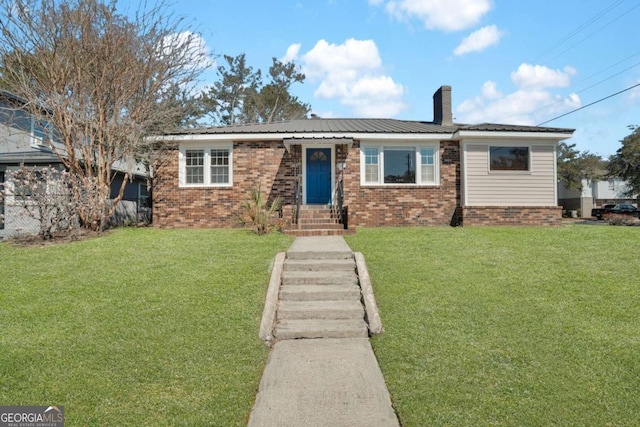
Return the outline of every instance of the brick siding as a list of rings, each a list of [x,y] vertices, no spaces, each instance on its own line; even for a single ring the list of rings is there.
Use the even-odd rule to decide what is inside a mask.
[[[242,202],[249,198],[251,189],[261,185],[262,192],[272,199],[279,195],[286,196],[285,203],[292,203],[293,188],[292,161],[291,155],[287,153],[281,141],[269,142],[233,143],[233,187],[179,187],[178,174],[178,147],[166,148],[157,152],[154,167],[155,172],[153,198],[154,206],[153,222],[156,227],[169,228],[191,227],[204,228],[224,227],[228,228],[238,226],[237,216]]]
[[[518,225],[559,225],[561,221],[561,207],[460,207],[460,150],[458,141],[441,141],[440,146],[440,184],[436,186],[406,186],[400,185],[360,186],[360,142],[355,140],[349,150],[343,143],[336,146],[336,160],[338,164],[346,160],[343,178],[344,186],[344,205],[349,211],[348,225],[350,229],[363,226],[373,227],[380,226]],[[268,194],[270,200],[280,195],[284,200],[283,217],[288,223],[292,216],[295,175],[301,164],[301,151],[299,146],[292,146],[289,154],[281,141],[235,142],[233,146],[233,187],[180,188],[178,184],[178,150],[176,146],[157,151],[154,163],[155,178],[153,196],[153,222],[156,227],[168,228],[195,227],[199,228],[232,227],[238,226],[237,214],[243,201],[248,199],[251,189],[260,184],[263,192]]]
[[[459,204],[460,196],[460,181],[459,144],[453,140],[440,143],[440,186],[405,186],[401,185],[365,186],[360,185],[360,143],[356,140],[349,151],[344,178],[344,205],[349,207],[349,227],[370,226],[370,227],[381,226],[451,225],[455,218],[456,208]]]
[[[562,217],[562,207],[557,206],[541,207],[519,207],[515,206],[501,207],[471,207],[467,206],[462,208],[463,225],[468,226],[491,225],[535,225],[556,226],[561,225]]]

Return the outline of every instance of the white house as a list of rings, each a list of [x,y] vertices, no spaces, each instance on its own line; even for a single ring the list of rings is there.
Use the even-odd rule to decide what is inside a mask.
[[[563,207],[563,211],[579,211],[581,217],[590,217],[591,209],[601,207],[607,204],[612,204],[625,203],[637,205],[637,194],[632,197],[624,196],[628,188],[626,182],[621,179],[614,179],[593,181],[582,179],[582,191],[567,189],[563,182],[558,182],[558,204]]]

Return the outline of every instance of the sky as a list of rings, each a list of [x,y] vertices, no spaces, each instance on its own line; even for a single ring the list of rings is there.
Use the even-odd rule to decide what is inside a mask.
[[[428,121],[433,119],[433,93],[442,85],[452,86],[453,116],[456,123],[474,124],[484,122],[537,125],[584,106],[580,111],[549,122],[545,126],[577,129],[569,143],[575,143],[577,149],[608,157],[620,147],[620,140],[630,133],[629,125],[640,124],[640,86],[602,101],[595,102],[640,83],[640,32],[636,29],[640,18],[640,1],[636,0],[215,0],[181,0],[169,4],[169,9],[191,29],[200,34],[202,47],[221,64],[221,55],[245,54],[248,65],[267,73],[273,57],[298,64],[306,77],[303,84],[294,86],[291,91],[302,101],[311,105],[313,113],[326,118],[359,118],[370,117]],[[203,76],[203,85],[217,81],[214,63]]]

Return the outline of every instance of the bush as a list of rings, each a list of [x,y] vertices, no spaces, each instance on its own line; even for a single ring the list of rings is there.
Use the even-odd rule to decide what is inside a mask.
[[[623,226],[633,225],[635,222],[634,218],[631,217],[627,215],[614,215],[616,214],[612,215],[607,219],[607,223],[610,225],[618,226],[622,225]]]
[[[277,215],[282,203],[282,199],[278,196],[269,203],[267,199],[263,197],[260,184],[251,190],[249,199],[242,202],[240,212],[237,216],[241,225],[251,228],[252,231],[258,235],[262,235],[270,233],[274,228],[283,229],[283,222]]]
[[[14,197],[14,202],[22,207],[24,213],[39,222],[39,230],[38,235],[44,240],[52,239],[54,233],[63,234],[68,234],[78,226],[77,211],[77,205],[71,193],[72,180],[70,174],[66,171],[57,169],[51,166],[39,168],[28,168],[23,166],[12,174],[13,189],[10,194]]]

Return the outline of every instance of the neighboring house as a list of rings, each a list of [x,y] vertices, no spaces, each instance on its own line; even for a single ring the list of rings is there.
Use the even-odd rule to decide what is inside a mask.
[[[434,120],[430,122],[384,119],[326,119],[316,118],[265,124],[253,124],[183,130],[153,138],[157,148],[157,161],[154,167],[154,225],[161,227],[231,227],[237,225],[235,216],[242,201],[247,199],[251,188],[261,186],[271,199],[280,195],[284,202],[282,216],[292,229],[302,228],[299,216],[315,206],[334,206],[330,210],[349,231],[361,226],[460,225],[558,225],[561,220],[561,208],[557,205],[556,168],[556,143],[572,136],[572,129],[495,124],[464,125],[452,123],[451,88],[443,85],[434,95]],[[313,224],[314,215],[305,220]]]
[[[36,119],[19,107],[22,105],[20,99],[4,91],[0,91],[0,191],[5,188],[9,190],[13,190],[12,172],[19,170],[21,166],[40,168],[47,166],[63,169],[63,164],[43,140],[46,136],[55,138],[51,131],[51,127],[40,119]],[[5,197],[0,197],[0,239],[12,236],[38,233],[37,221],[30,217],[12,195],[12,191],[8,191],[9,195]],[[129,221],[138,221],[140,216],[149,216],[148,209],[150,197],[146,189],[146,183],[143,173],[126,185],[124,201],[118,206],[115,218],[118,223]],[[111,186],[112,198],[117,194],[123,175],[118,175]]]
[[[617,179],[599,180],[592,181],[584,179],[582,181],[582,191],[567,188],[564,182],[560,181],[558,184],[558,204],[561,205],[564,211],[579,211],[579,216],[587,218],[591,216],[591,210],[594,208],[600,208],[607,204],[616,204],[620,203],[629,204],[637,204],[637,195],[629,197],[625,195],[628,189],[626,182],[624,180],[616,178]]]

